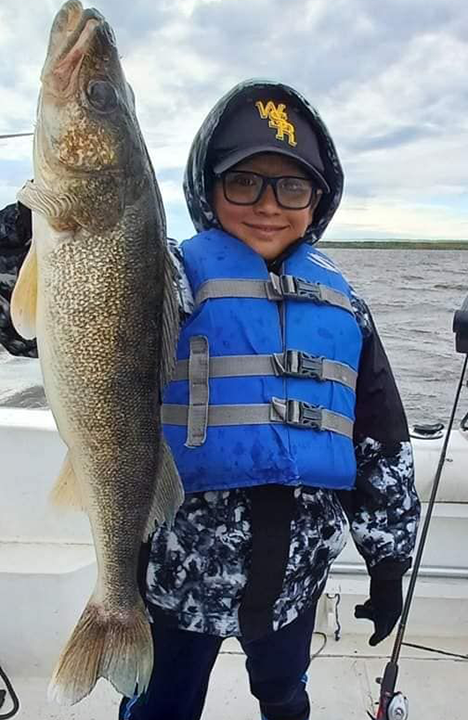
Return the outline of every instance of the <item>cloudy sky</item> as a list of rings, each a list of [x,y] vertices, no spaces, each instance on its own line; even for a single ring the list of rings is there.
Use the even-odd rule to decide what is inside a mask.
[[[464,0],[95,0],[115,30],[125,72],[136,93],[138,115],[164,196],[170,234],[181,239],[193,233],[181,190],[182,172],[193,136],[211,106],[238,81],[253,77],[275,79],[294,86],[309,98],[321,114],[335,140],[345,171],[346,185],[343,202],[328,231],[327,238],[468,238],[468,3]],[[32,131],[41,69],[53,16],[62,3],[58,0],[0,0],[0,133]],[[31,174],[31,139],[0,140],[0,207],[14,200],[16,191]]]

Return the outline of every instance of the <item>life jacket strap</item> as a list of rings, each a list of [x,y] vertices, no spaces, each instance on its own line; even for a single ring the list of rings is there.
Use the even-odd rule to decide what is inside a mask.
[[[353,438],[353,421],[344,415],[297,400],[272,398],[271,402],[266,404],[224,405],[212,405],[208,406],[207,426],[257,425],[275,423],[282,423],[299,428],[334,432],[349,438]],[[177,404],[162,404],[162,422],[166,424],[187,426],[189,421],[189,406]]]
[[[333,289],[323,284],[310,282],[291,275],[277,275],[270,272],[270,279],[267,285],[267,293],[268,299],[281,301],[287,298],[299,301],[308,301],[320,304],[327,304],[336,306],[354,313],[350,300],[344,293]]]
[[[186,447],[199,447],[205,442],[208,422],[209,394],[209,346],[208,339],[204,336],[193,336],[190,340],[190,356],[188,370],[189,392],[189,403],[187,415],[187,432]]]
[[[353,422],[345,416],[305,402],[292,399],[283,400],[285,399],[272,398],[271,403],[271,422],[280,422],[300,428],[334,432],[345,436],[351,438],[353,437]]]
[[[281,301],[288,299],[299,301],[305,301],[336,306],[353,313],[352,305],[347,295],[322,284],[309,282],[291,275],[277,275],[271,272],[268,280],[247,280],[233,279],[209,280],[202,284],[197,293],[195,299],[196,306],[209,299],[234,297],[243,298],[267,299],[273,301]]]
[[[347,365],[343,363],[330,360],[323,357],[317,357],[301,351],[293,350],[288,350],[284,353],[278,353],[273,355],[273,360],[277,370],[276,374],[297,377],[311,378],[323,381],[333,381],[338,382],[346,386],[355,392],[357,381],[357,372]]]
[[[238,355],[213,357],[209,358],[209,378],[230,377],[275,376],[286,376],[302,378],[311,378],[321,381],[331,381],[338,382],[355,391],[357,380],[357,373],[348,365],[321,357],[317,357],[298,350],[287,350],[286,352],[269,355]],[[190,360],[178,360],[172,380],[177,381],[188,380],[189,366]]]

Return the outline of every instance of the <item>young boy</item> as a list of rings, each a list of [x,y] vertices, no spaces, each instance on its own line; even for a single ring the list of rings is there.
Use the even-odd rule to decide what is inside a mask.
[[[224,637],[236,635],[246,654],[251,691],[259,700],[261,717],[267,720],[307,720],[310,710],[305,682],[317,602],[324,589],[330,565],[345,545],[349,519],[353,537],[370,570],[370,598],[355,614],[374,621],[373,646],[388,636],[397,622],[402,608],[402,577],[410,565],[419,515],[407,423],[392,373],[367,306],[355,294],[332,261],[314,248],[340,202],[344,177],[332,140],[317,114],[293,88],[274,83],[249,82],[237,86],[214,107],[197,134],[190,153],[185,178],[186,201],[198,235],[173,249],[180,268],[181,304],[184,312],[175,378],[165,393],[163,411],[165,430],[185,486],[186,498],[172,528],[159,528],[152,538],[147,571],[147,602],[153,621],[155,668],[147,694],[122,702],[120,718],[136,720],[197,720],[201,717],[210,674]]]
[[[317,603],[326,584],[329,567],[345,545],[348,525],[370,573],[370,598],[355,614],[374,621],[373,646],[393,630],[402,609],[402,576],[410,566],[419,516],[407,423],[391,370],[368,309],[330,259],[314,248],[340,203],[344,177],[334,145],[319,116],[298,92],[279,83],[249,82],[239,85],[217,103],[200,128],[192,146],[185,176],[185,194],[197,235],[172,249],[178,266],[182,320],[175,377],[165,391],[163,410],[164,428],[187,493],[172,528],[160,527],[142,553],[140,572],[151,618],[155,647],[155,666],[147,693],[121,701],[121,720],[198,720],[202,715],[210,674],[224,638],[236,635],[246,655],[250,686],[264,720],[307,720],[311,711],[305,685]]]

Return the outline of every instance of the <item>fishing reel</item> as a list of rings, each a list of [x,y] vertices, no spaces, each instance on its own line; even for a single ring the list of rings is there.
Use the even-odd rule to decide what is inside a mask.
[[[376,717],[368,713],[370,720],[408,720],[409,714],[409,703],[407,698],[400,692],[395,692],[385,708],[382,707],[382,702],[380,705]]]

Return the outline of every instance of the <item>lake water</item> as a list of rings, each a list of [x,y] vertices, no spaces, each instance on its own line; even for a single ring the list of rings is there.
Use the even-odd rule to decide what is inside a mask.
[[[437,421],[447,422],[460,374],[463,358],[455,352],[452,325],[454,311],[459,309],[468,292],[468,252],[461,250],[431,250],[331,248],[325,251],[338,265],[355,288],[368,302],[391,363],[411,423]],[[37,361],[15,358],[0,349],[0,404],[36,407],[44,406],[44,397],[40,387],[40,372]],[[468,392],[465,387],[462,395],[458,418],[468,411]]]
[[[463,356],[456,353],[452,328],[454,312],[459,309],[468,293],[468,252],[461,250],[352,249],[330,248],[327,252],[339,266],[356,290],[362,295],[369,305],[392,366],[410,422],[448,421],[462,366]],[[468,410],[468,393],[465,388],[462,394],[458,418]]]

